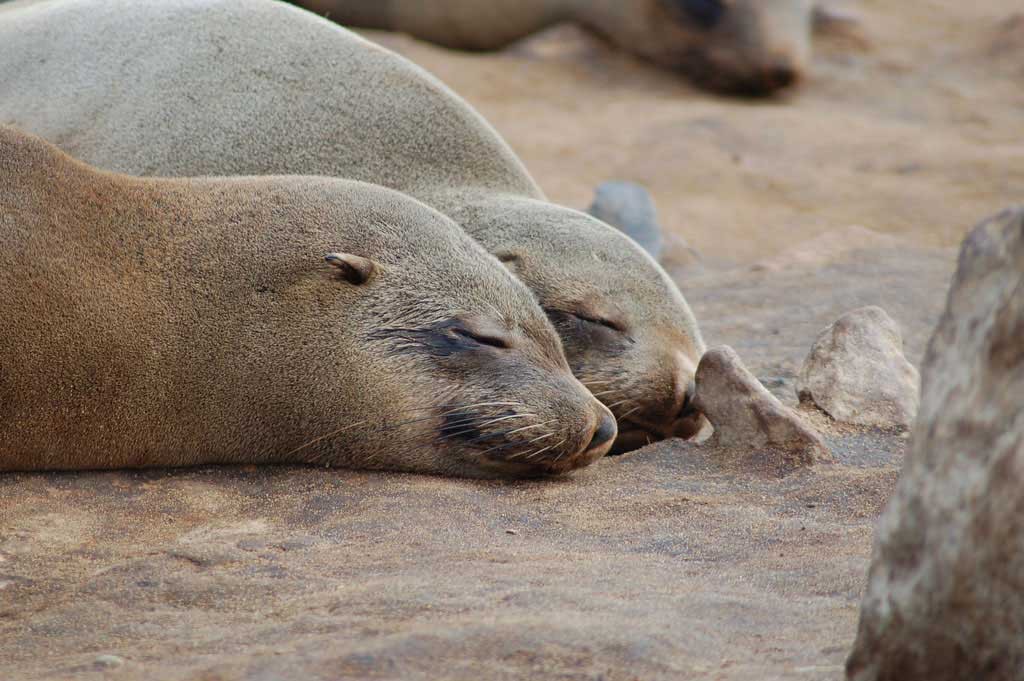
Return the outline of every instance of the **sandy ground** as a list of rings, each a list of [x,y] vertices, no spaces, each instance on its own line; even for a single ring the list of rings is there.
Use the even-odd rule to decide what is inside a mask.
[[[956,246],[969,225],[1024,195],[1024,10],[1014,0],[919,0],[911,4],[863,0],[857,4],[870,45],[856,48],[846,40],[819,41],[817,57],[805,87],[780,100],[745,102],[711,96],[573,30],[556,30],[532,39],[507,52],[493,55],[460,55],[392,34],[366,32],[371,37],[426,67],[476,106],[510,142],[552,200],[569,206],[588,206],[595,185],[611,178],[646,184],[655,196],[665,228],[682,235],[706,257],[749,262],[773,255],[815,236],[855,224],[925,246]]]
[[[838,462],[778,479],[723,468],[700,447],[673,441],[601,463],[564,480],[508,484],[289,468],[0,477],[0,678],[6,679],[475,679],[838,679],[854,632],[874,521],[897,477],[905,440],[898,435],[827,429]],[[424,65],[478,107],[511,142],[553,200],[584,208],[596,184],[607,179],[637,180],[653,190],[666,230],[689,241],[703,260],[670,262],[711,343],[731,343],[765,384],[791,404],[793,378],[817,331],[844,312],[867,303],[881,305],[903,326],[908,357],[918,363],[941,308],[961,236],[979,219],[1024,198],[1024,20],[1011,0],[886,2],[861,2],[869,47],[836,41],[823,45],[805,87],[785,99],[765,102],[727,100],[700,92],[570,29],[556,29],[498,55],[461,55],[388,34],[367,34]]]
[[[1014,0],[931,0],[909,3],[863,0],[844,3],[862,20],[856,36],[824,36],[816,42],[816,58],[802,88],[773,100],[740,100],[709,95],[670,73],[653,68],[570,26],[537,35],[500,54],[453,53],[400,35],[368,30],[363,34],[423,65],[478,108],[512,145],[553,201],[580,208],[588,207],[597,184],[612,179],[640,182],[653,193],[663,228],[677,243],[665,262],[694,307],[709,344],[732,344],[756,373],[777,383],[794,375],[818,331],[846,311],[866,303],[883,307],[904,327],[908,357],[917,364],[940,311],[960,240],[979,220],[1024,199],[1024,10]],[[678,244],[689,244],[702,258],[696,266]],[[783,388],[778,395],[791,401],[791,392]]]
[[[855,620],[872,523],[897,475],[892,438],[852,436],[833,444],[835,451],[875,452],[871,465],[828,466],[778,479],[725,473],[699,449],[676,444],[657,445],[638,454],[604,461],[566,480],[509,484],[304,469],[262,469],[7,476],[0,483],[7,509],[0,546],[0,659],[4,679],[171,679],[175,680],[494,679],[833,679],[839,676]]]

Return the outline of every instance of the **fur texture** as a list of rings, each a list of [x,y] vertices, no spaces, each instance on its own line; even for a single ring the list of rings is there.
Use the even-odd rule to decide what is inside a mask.
[[[626,236],[586,214],[549,203],[509,147],[475,110],[421,68],[306,11],[268,0],[168,0],[164,1],[82,0],[72,3],[42,2],[0,15],[0,39],[6,58],[0,62],[0,120],[20,125],[55,142],[69,153],[101,167],[131,174],[164,176],[311,174],[357,179],[398,189],[449,215],[528,285],[559,330],[572,370],[618,416],[623,445],[694,433],[700,421],[688,408],[694,371],[705,346],[687,302],[662,269]]]
[[[617,46],[663,66],[684,72],[698,83],[713,89],[759,95],[771,94],[798,81],[807,67],[815,9],[812,0],[487,0],[299,0],[295,3],[347,26],[397,30],[450,48],[477,50],[496,50],[539,30],[560,22],[571,21],[606,37]]]
[[[397,192],[357,182],[312,177],[277,177],[176,180],[131,178],[99,171],[73,160],[40,139],[0,125],[0,383],[0,470],[109,468],[227,463],[295,462],[476,476],[558,474],[603,456],[615,433],[611,415],[570,373],[557,336],[525,287],[441,214]]]

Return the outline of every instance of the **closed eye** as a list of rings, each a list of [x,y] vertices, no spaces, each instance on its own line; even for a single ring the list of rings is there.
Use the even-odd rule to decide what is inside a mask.
[[[577,318],[587,323],[604,327],[621,333],[625,332],[624,328],[620,323],[604,318],[594,317],[576,313],[570,313]]]
[[[606,318],[590,315],[584,313],[548,308],[544,308],[549,317],[563,317],[567,316],[589,325],[600,326],[619,333],[626,334],[626,328],[622,323]]]
[[[458,336],[469,339],[479,344],[492,347],[504,349],[511,348],[507,341],[499,337],[484,335],[472,332],[466,329],[457,327],[452,329],[452,333]]]
[[[709,29],[715,26],[721,19],[726,10],[725,6],[721,0],[667,0],[672,4],[681,9],[691,18],[697,23],[703,27]]]

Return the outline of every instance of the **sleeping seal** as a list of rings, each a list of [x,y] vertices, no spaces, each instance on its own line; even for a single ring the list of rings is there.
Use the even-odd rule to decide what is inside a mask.
[[[571,374],[556,334],[526,288],[443,215],[397,192],[362,183],[322,178],[139,179],[100,171],[73,160],[43,140],[0,125],[0,459],[0,470],[83,469],[223,463],[301,463],[485,477],[561,473],[592,462],[607,451],[615,435],[614,418]]]
[[[811,0],[487,0],[298,0],[294,3],[347,26],[395,30],[450,48],[473,50],[495,50],[556,23],[571,22],[607,38],[618,47],[667,68],[684,73],[696,83],[710,89],[748,95],[769,95],[799,82],[809,63],[812,30],[818,10]]]
[[[691,406],[693,376],[704,346],[696,321],[679,290],[660,267],[627,236],[588,215],[548,202],[514,153],[476,111],[425,71],[396,55],[310,13],[269,0],[168,0],[160,2],[82,0],[73,3],[43,2],[0,13],[0,39],[6,58],[0,62],[0,122],[11,122],[56,141],[65,150],[99,167],[132,174],[173,176],[314,174],[355,179],[399,189],[449,216],[515,273],[532,291],[559,331],[571,369],[617,416],[621,435],[616,452],[672,435],[691,436],[703,423]]]

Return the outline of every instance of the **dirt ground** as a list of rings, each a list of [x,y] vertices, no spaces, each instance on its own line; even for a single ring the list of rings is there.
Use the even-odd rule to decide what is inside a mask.
[[[778,479],[726,473],[695,446],[658,444],[635,455],[602,461],[569,479],[514,484],[286,468],[6,476],[0,483],[6,507],[0,544],[0,657],[4,679],[332,680],[337,679],[705,679],[837,679],[853,630],[873,520],[897,477],[898,439],[853,434],[832,441],[834,451],[872,457]]]
[[[643,183],[654,193],[665,228],[684,236],[704,257],[749,263],[781,253],[813,237],[857,225],[922,246],[956,247],[968,227],[1008,203],[1020,202],[1024,180],[1024,87],[1024,9],[1012,0],[919,0],[911,4],[864,0],[849,3],[863,18],[863,47],[842,39],[821,39],[807,82],[790,96],[766,101],[719,98],[694,88],[671,73],[654,69],[575,30],[556,29],[497,55],[461,55],[391,34],[367,31],[367,35],[426,67],[477,107],[509,141],[553,201],[585,208],[597,183],[613,178]]]
[[[745,681],[841,679],[868,564],[873,523],[896,481],[905,441],[900,435],[826,427],[836,462],[779,479],[724,468],[698,445],[673,441],[599,463],[566,479],[514,484],[291,468],[0,476],[0,679],[153,679],[211,681],[298,679],[704,679]],[[666,230],[690,243],[702,260],[669,262],[711,344],[730,343],[773,393],[794,404],[793,379],[818,330],[861,304],[881,305],[903,326],[908,357],[917,364],[942,307],[960,238],[978,220],[1024,198],[1024,18],[1013,0],[860,2],[867,47],[837,40],[822,45],[804,88],[779,101],[739,101],[706,94],[571,29],[555,29],[497,55],[460,55],[385,33],[366,34],[429,68],[480,109],[518,151],[553,201],[585,208],[598,182],[631,179],[652,189]]]

